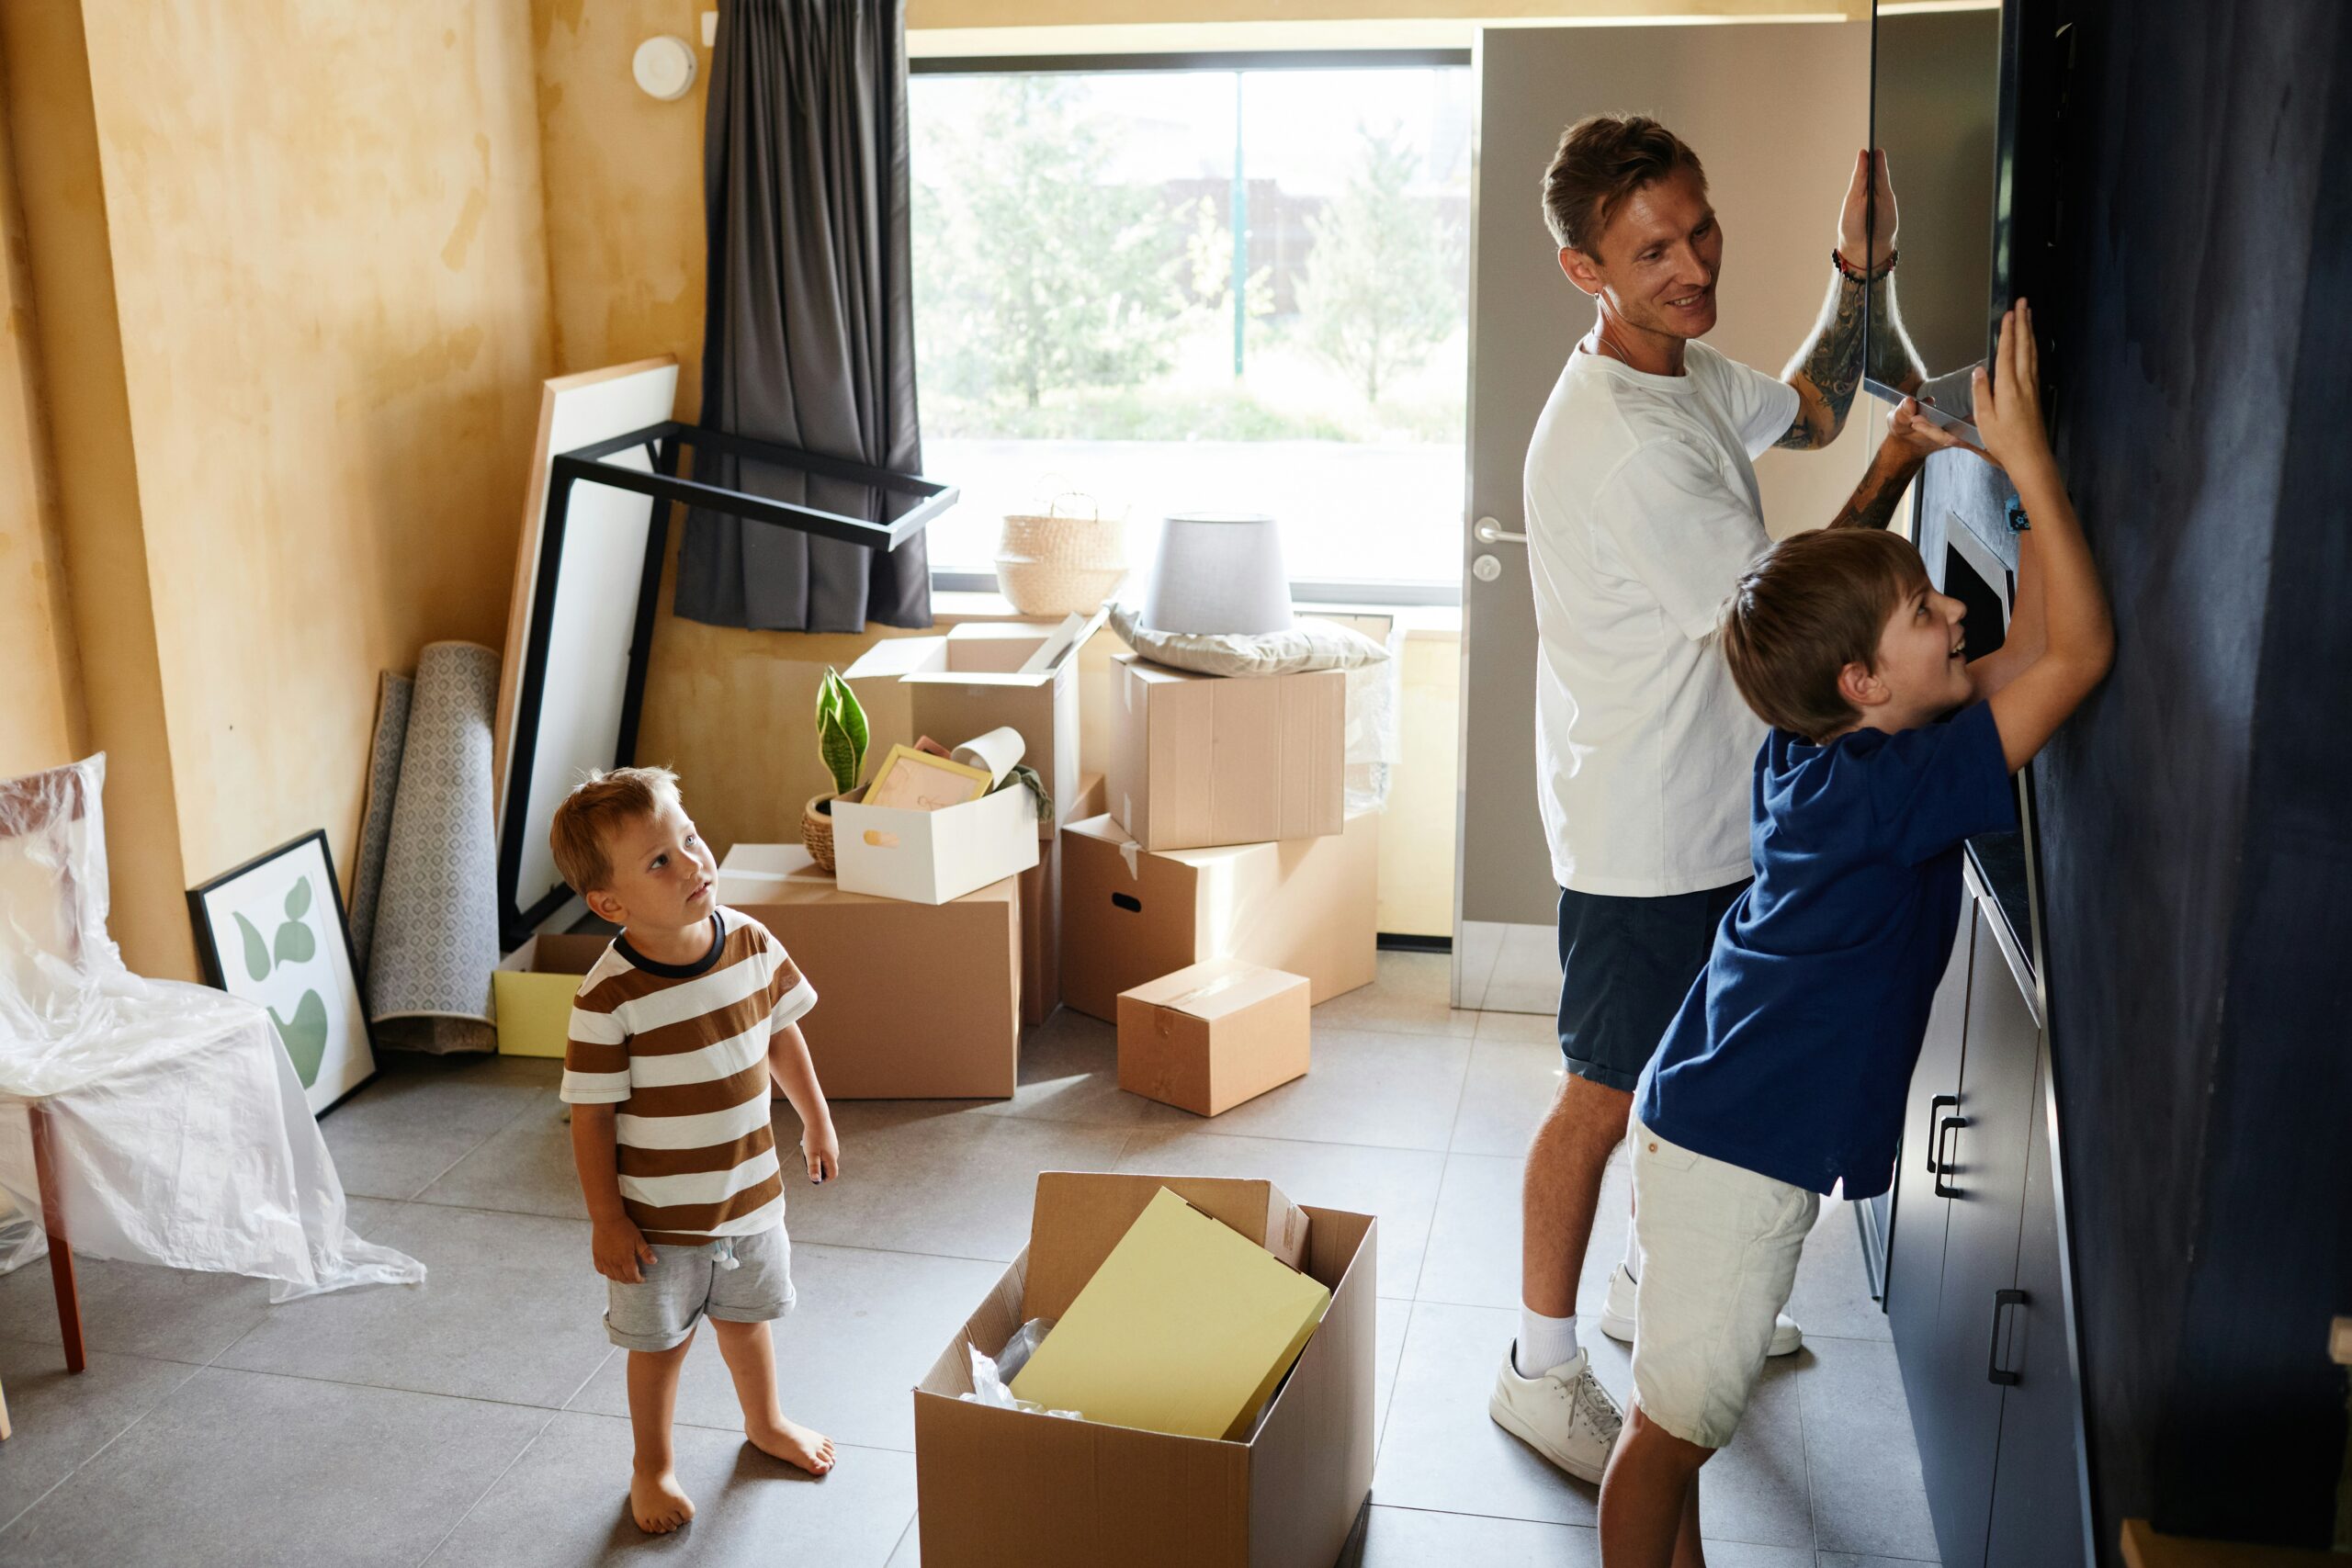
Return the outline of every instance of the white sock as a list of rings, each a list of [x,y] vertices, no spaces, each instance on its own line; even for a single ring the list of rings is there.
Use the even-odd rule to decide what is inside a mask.
[[[1548,1317],[1522,1305],[1519,1336],[1514,1351],[1514,1369],[1521,1378],[1538,1379],[1554,1368],[1573,1359],[1579,1353],[1575,1317]]]
[[[1638,1282],[1644,1261],[1638,1239],[1629,1215],[1623,1266],[1629,1279]]]

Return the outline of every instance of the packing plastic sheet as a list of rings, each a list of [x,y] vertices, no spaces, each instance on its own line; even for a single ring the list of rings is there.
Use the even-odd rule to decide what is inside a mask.
[[[424,1266],[400,1252],[361,1240],[346,1225],[345,1193],[295,1073],[264,1009],[210,988],[130,975],[106,930],[107,879],[100,805],[104,755],[0,786],[0,1189],[26,1216],[41,1213],[26,1106],[40,1102],[65,1234],[76,1254],[269,1278],[276,1303],[360,1284],[422,1281]],[[0,1273],[40,1257],[46,1249],[38,1224],[0,1232]]]

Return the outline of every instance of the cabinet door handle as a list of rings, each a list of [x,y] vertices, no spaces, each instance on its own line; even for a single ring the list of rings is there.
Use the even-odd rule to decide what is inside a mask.
[[[1944,1107],[1956,1106],[1960,1098],[1956,1095],[1939,1094],[1932,1097],[1927,1137],[1924,1141],[1927,1148],[1926,1169],[1932,1176],[1940,1174],[1937,1146],[1937,1115]]]
[[[1960,1190],[1949,1184],[1945,1179],[1952,1172],[1953,1165],[1947,1149],[1949,1136],[1955,1131],[1967,1127],[1970,1123],[1968,1118],[1946,1115],[1939,1122],[1935,1143],[1936,1178],[1933,1184],[1933,1194],[1939,1197],[1950,1198],[1962,1196]]]
[[[2003,1330],[2005,1315],[2008,1308],[2027,1304],[2030,1299],[2027,1292],[2012,1289],[2002,1289],[1995,1292],[1991,1344],[1988,1352],[1987,1380],[1996,1385],[2015,1385],[2020,1382],[2020,1372],[2002,1367]]]

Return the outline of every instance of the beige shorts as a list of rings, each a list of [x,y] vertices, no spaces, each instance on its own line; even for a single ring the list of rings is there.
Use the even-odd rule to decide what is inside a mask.
[[[704,1316],[727,1322],[766,1322],[789,1314],[797,1299],[790,1270],[791,1249],[786,1232],[780,1224],[768,1230],[697,1246],[651,1244],[657,1261],[640,1267],[641,1282],[607,1281],[608,1305],[605,1322],[610,1341],[627,1349],[650,1352],[668,1351],[685,1340]]]
[[[1683,1440],[1713,1450],[1729,1442],[1761,1373],[1778,1314],[1790,1299],[1802,1247],[1819,1213],[1818,1194],[1682,1147],[1651,1132],[1636,1119],[1632,1126],[1635,1228],[1643,1260],[1637,1288],[1633,1375],[1636,1401],[1648,1418]]]

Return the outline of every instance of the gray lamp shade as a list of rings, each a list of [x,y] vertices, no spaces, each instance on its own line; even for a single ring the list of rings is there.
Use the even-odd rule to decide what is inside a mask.
[[[1168,516],[1163,523],[1150,581],[1143,601],[1141,621],[1148,628],[1176,633],[1260,635],[1289,630],[1294,618],[1278,523],[1269,515],[1185,513]]]

